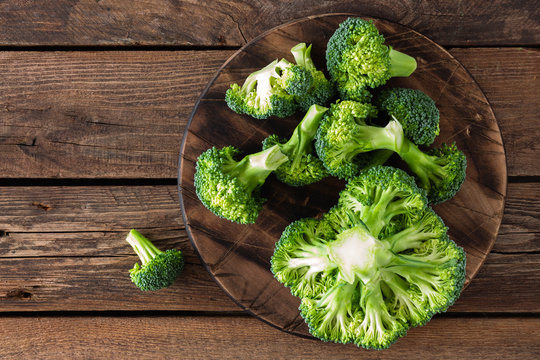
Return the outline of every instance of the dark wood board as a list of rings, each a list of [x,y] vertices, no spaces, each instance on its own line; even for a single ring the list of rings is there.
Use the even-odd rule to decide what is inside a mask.
[[[160,0],[135,1],[129,0],[58,0],[52,1],[36,0],[30,1],[12,0],[0,2],[0,45],[40,45],[131,46],[154,45],[195,46],[239,46],[252,39],[260,33],[280,24],[314,14],[345,12],[356,12],[409,26],[433,39],[444,46],[503,45],[518,45],[537,44],[539,40],[538,7],[534,1],[506,0],[494,0],[486,4],[480,1],[424,0],[351,0],[322,2],[316,0],[292,1],[282,0],[222,0],[218,1]]]
[[[246,316],[178,316],[173,314],[166,316],[153,315],[111,316],[12,316],[0,318],[1,358],[57,359],[62,358],[108,359],[119,353],[121,358],[152,359],[176,358],[189,359],[255,359],[259,360],[292,359],[440,359],[531,360],[540,358],[540,318],[472,316],[453,317],[447,316],[437,317],[425,326],[411,329],[407,336],[385,351],[365,350],[354,346],[320,342],[291,336],[268,326],[257,320]]]
[[[0,173],[5,178],[176,178],[178,154],[183,131],[199,95],[218,68],[235,52],[231,50],[200,50],[196,51],[76,51],[62,52],[0,51],[0,115]],[[539,88],[540,80],[540,50],[527,48],[453,48],[449,52],[460,61],[478,83],[492,106],[505,143],[509,176],[540,176],[540,141],[540,130],[537,113],[540,106]]]
[[[276,58],[290,58],[289,49],[300,41],[314,44],[312,54],[316,65],[323,67],[326,42],[337,26],[347,16],[330,15],[308,18],[279,27],[260,36],[241,49],[226,62],[201,96],[186,131],[181,156],[180,178],[181,200],[187,231],[202,260],[219,285],[241,306],[263,320],[283,330],[297,334],[308,335],[307,327],[298,312],[299,300],[274,279],[269,269],[269,262],[275,243],[286,225],[299,218],[319,215],[329,209],[335,202],[343,183],[330,178],[316,184],[298,189],[287,187],[270,178],[262,191],[270,198],[256,224],[247,226],[235,224],[212,215],[198,200],[194,192],[193,177],[196,158],[209,147],[237,146],[247,153],[258,151],[262,140],[272,132],[284,136],[291,132],[301,115],[281,120],[271,119],[262,121],[235,114],[227,108],[223,99],[225,91],[232,82],[242,82],[249,73],[264,66]],[[467,251],[467,285],[478,271],[494,243],[502,217],[507,176],[504,150],[498,126],[490,106],[481,90],[460,63],[441,47],[413,30],[381,20],[375,20],[375,24],[386,37],[387,43],[417,59],[419,68],[410,78],[390,80],[390,84],[421,89],[435,100],[441,112],[441,134],[435,143],[455,141],[468,157],[467,180],[455,199],[434,207],[450,228],[449,235]]]

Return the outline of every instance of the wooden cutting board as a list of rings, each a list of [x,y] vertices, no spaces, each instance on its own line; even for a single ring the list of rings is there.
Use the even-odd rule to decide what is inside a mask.
[[[231,82],[242,84],[246,76],[277,58],[293,59],[289,49],[300,42],[313,43],[312,56],[318,68],[324,69],[326,43],[339,24],[350,15],[334,14],[305,18],[273,29],[254,39],[228,59],[203,92],[186,129],[180,156],[179,180],[181,205],[188,234],[203,262],[215,280],[236,303],[257,317],[283,330],[300,335],[309,335],[308,329],[298,311],[299,299],[291,295],[290,291],[275,280],[269,269],[275,243],[287,225],[297,219],[320,215],[336,203],[339,192],[345,183],[332,177],[306,187],[297,188],[289,187],[279,182],[271,174],[264,186],[263,193],[268,199],[255,225],[239,225],[217,217],[205,208],[196,197],[193,182],[196,159],[203,152],[214,145],[219,148],[232,144],[247,153],[261,151],[261,140],[274,132],[287,138],[302,117],[301,113],[286,119],[259,120],[233,113],[224,102],[224,95]],[[455,142],[465,152],[468,161],[467,178],[459,193],[451,200],[433,207],[449,228],[449,236],[466,250],[467,256],[467,285],[475,276],[493,245],[501,222],[506,191],[506,164],[504,148],[498,125],[488,102],[482,91],[464,67],[444,49],[424,36],[404,26],[373,18],[376,27],[386,36],[387,44],[416,58],[419,66],[411,77],[390,80],[388,85],[414,88],[422,90],[435,100],[441,115],[440,122],[441,132],[433,146],[437,146],[442,142]]]

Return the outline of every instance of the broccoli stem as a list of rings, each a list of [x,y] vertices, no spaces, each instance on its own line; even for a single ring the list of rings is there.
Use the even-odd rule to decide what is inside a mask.
[[[139,257],[141,261],[143,266],[145,265],[156,256],[163,252],[156,247],[155,247],[150,240],[145,237],[135,229],[132,229],[127,236],[126,240],[132,247]]]
[[[311,44],[307,47],[305,43],[300,43],[291,48],[291,53],[292,53],[296,63],[298,65],[304,66],[307,69],[311,70],[316,69],[315,65],[311,57],[311,48],[312,48]]]
[[[247,191],[251,192],[256,188],[264,183],[269,174],[288,160],[288,157],[280,151],[279,145],[275,145],[263,151],[245,156],[242,160],[224,168],[223,171],[235,177],[247,186]]]
[[[395,50],[390,46],[389,56],[390,60],[390,71],[391,77],[407,77],[411,75],[416,69],[417,65],[416,60],[412,57],[408,55]]]
[[[418,178],[422,188],[429,190],[431,181],[434,183],[440,183],[446,176],[443,165],[439,164],[439,157],[428,155],[420,150],[415,144],[408,140],[405,140],[402,149],[397,153],[408,165]]]
[[[313,145],[312,143],[317,131],[321,119],[328,108],[315,104],[310,107],[302,120],[295,129],[290,139],[284,144],[280,146],[282,152],[292,159],[291,169],[296,169],[300,163],[302,156],[306,154],[313,153]]]
[[[256,87],[270,87],[269,79],[270,77],[265,73],[270,72],[275,72],[275,68],[279,60],[275,60],[263,68],[250,74],[246,79],[242,87],[242,93],[247,94],[250,92]],[[261,79],[263,82],[265,79],[268,84],[261,84]]]

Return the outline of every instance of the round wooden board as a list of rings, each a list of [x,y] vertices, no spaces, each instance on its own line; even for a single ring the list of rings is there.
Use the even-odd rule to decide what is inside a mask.
[[[339,24],[351,15],[333,14],[306,18],[277,27],[253,40],[233,55],[221,68],[200,97],[186,130],[181,151],[179,175],[180,197],[186,229],[193,244],[211,275],[230,297],[242,307],[261,319],[283,330],[300,335],[309,335],[308,329],[298,311],[299,299],[291,295],[290,291],[275,280],[270,270],[270,261],[275,245],[285,227],[294,220],[320,215],[336,203],[338,194],[345,184],[332,177],[311,186],[299,188],[288,187],[270,176],[262,189],[268,200],[255,225],[239,225],[217,217],[205,208],[196,197],[193,181],[196,159],[203,152],[214,145],[219,148],[232,144],[247,153],[260,151],[262,140],[273,132],[287,138],[302,117],[302,113],[286,119],[259,120],[233,113],[224,102],[224,93],[232,82],[242,84],[246,76],[277,58],[292,59],[289,49],[300,41],[313,44],[312,56],[318,68],[325,68],[325,51],[327,41]],[[411,77],[391,80],[387,85],[408,87],[422,90],[435,100],[441,114],[440,124],[441,132],[434,145],[444,142],[455,142],[465,152],[468,161],[467,178],[460,191],[452,200],[434,207],[449,228],[449,236],[465,249],[467,254],[467,284],[475,276],[494,243],[503,213],[507,175],[504,149],[499,129],[489,104],[480,88],[460,63],[441,47],[419,33],[400,25],[377,19],[372,20],[391,46],[416,58],[419,66]]]

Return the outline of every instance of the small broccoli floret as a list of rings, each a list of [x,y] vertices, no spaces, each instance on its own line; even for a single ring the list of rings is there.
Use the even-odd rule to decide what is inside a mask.
[[[345,343],[353,342],[365,348],[384,349],[404,335],[409,327],[425,324],[435,314],[444,311],[457,300],[464,282],[466,257],[464,251],[448,238],[446,226],[427,204],[425,192],[416,186],[414,179],[401,170],[388,167],[376,166],[351,179],[340,195],[339,203],[320,219],[303,219],[292,223],[286,228],[277,244],[271,263],[275,278],[289,287],[294,295],[301,297],[300,311],[313,335],[323,340]]]
[[[153,291],[170,286],[182,272],[184,264],[184,258],[181,251],[172,249],[164,252],[155,247],[151,242],[136,230],[132,229],[125,240],[130,244],[141,260],[142,266],[136,263],[130,271],[130,276],[133,283],[143,291]]]
[[[331,175],[344,179],[357,175],[361,170],[367,167],[384,163],[391,153],[385,152],[379,152],[379,154],[384,156],[374,157],[370,154],[364,154],[367,152],[375,149],[368,146],[363,146],[365,142],[361,140],[367,137],[371,137],[370,132],[365,133],[364,128],[371,128],[367,126],[369,120],[377,116],[377,110],[373,105],[350,101],[343,101],[331,105],[330,109],[321,121],[316,137],[315,147],[319,157]]]
[[[279,79],[279,83],[288,94],[298,96],[302,96],[308,92],[312,85],[314,80],[311,72],[303,66],[297,65],[291,65],[291,66],[284,68]]]
[[[423,92],[419,90],[403,88],[393,88],[382,91],[377,100],[377,106],[391,118],[395,118],[402,124],[404,131],[406,137],[417,145],[431,145],[438,134],[439,136],[439,111],[431,98]]]
[[[302,120],[295,129],[292,135],[288,141],[281,139],[276,135],[272,135],[266,138],[263,142],[263,150],[275,145],[280,147],[281,152],[288,156],[288,161],[275,170],[276,177],[281,181],[292,186],[304,186],[318,181],[329,175],[321,160],[317,157],[313,145],[313,141],[321,119],[323,115],[328,109],[318,105],[312,105]]]
[[[349,18],[340,25],[329,40],[326,53],[327,67],[331,77],[336,83],[342,100],[348,100],[365,101],[370,99],[368,88],[374,88],[384,84],[392,77],[406,77],[412,74],[416,68],[416,62],[414,58],[395,50],[391,47],[384,45],[385,40],[372,22],[357,18]]]
[[[430,201],[433,204],[441,203],[450,199],[458,192],[466,177],[466,158],[463,152],[458,149],[455,143],[450,145],[444,144],[439,148],[430,149],[427,153],[422,152],[412,142],[406,141],[398,153],[401,158],[406,162],[411,170],[417,177],[421,187],[427,190]]]
[[[459,189],[465,179],[466,161],[465,155],[454,144],[449,146],[443,144],[441,148],[430,150],[426,153],[422,152],[415,144],[405,137],[404,130],[401,123],[394,118],[384,127],[368,125],[366,121],[374,111],[372,106],[351,101],[344,101],[337,104],[333,104],[322,120],[317,133],[315,146],[318,154],[330,174],[343,178],[350,178],[366,167],[366,160],[369,156],[368,152],[376,150],[390,150],[398,154],[407,164],[413,173],[417,176],[420,186],[427,191],[430,202],[435,204],[445,201],[453,197]]]
[[[312,81],[308,89],[302,93],[296,93],[293,95],[297,95],[296,100],[301,110],[307,111],[311,105],[315,104],[327,107],[335,96],[335,90],[333,85],[325,76],[323,72],[317,69],[311,57],[311,45],[308,46],[304,43],[299,43],[291,49],[291,53],[293,54],[296,64],[307,70],[311,75]]]
[[[255,222],[265,200],[260,195],[259,189],[265,181],[269,174],[289,159],[282,153],[277,145],[260,152],[248,155],[238,161],[234,159],[240,154],[239,150],[231,146],[220,149],[213,147],[200,155],[197,161],[195,176],[195,187],[197,196],[206,207],[216,215],[237,223],[246,224]]]
[[[306,86],[303,82],[305,78],[309,76],[309,73],[300,67],[298,67],[284,59],[279,61],[275,60],[264,68],[250,74],[241,87],[237,84],[231,84],[226,93],[225,99],[228,106],[237,113],[242,114],[246,114],[259,119],[265,119],[271,116],[284,117],[294,114],[297,109],[297,105],[295,102],[295,97],[287,92],[284,87],[285,86],[292,91],[299,91],[302,86]]]

